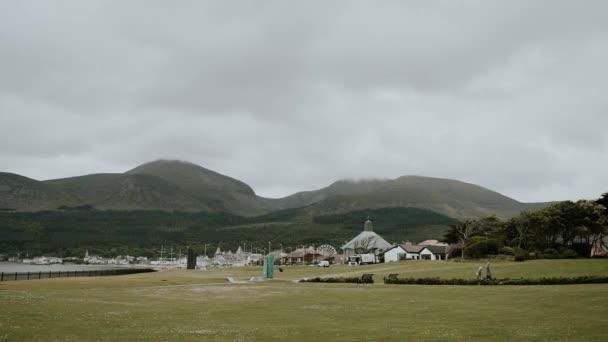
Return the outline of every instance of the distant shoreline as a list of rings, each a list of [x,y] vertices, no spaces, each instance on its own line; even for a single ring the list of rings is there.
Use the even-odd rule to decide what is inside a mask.
[[[76,264],[62,264],[40,265],[25,264],[21,263],[7,262],[0,262],[0,272],[8,273],[21,272],[33,272],[66,271],[91,270],[100,270],[117,269],[130,268],[129,266],[113,265],[98,265]]]

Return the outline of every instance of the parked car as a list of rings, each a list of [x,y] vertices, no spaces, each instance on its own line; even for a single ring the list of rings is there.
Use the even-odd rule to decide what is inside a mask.
[[[329,261],[325,260],[324,261],[320,261],[317,265],[319,267],[329,267],[330,265]]]

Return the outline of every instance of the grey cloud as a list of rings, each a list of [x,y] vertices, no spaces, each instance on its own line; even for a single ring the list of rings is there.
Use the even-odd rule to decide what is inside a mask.
[[[608,55],[608,7],[604,1],[498,1],[326,2],[246,2],[68,1],[50,4],[25,1],[0,5],[0,169],[42,179],[96,172],[119,172],[156,158],[182,158],[246,181],[261,195],[282,196],[292,192],[322,187],[340,178],[387,177],[414,174],[454,178],[480,184],[522,200],[535,201],[598,196],[608,185],[608,176],[599,170],[608,168],[608,101],[604,93],[608,72],[604,65]]]

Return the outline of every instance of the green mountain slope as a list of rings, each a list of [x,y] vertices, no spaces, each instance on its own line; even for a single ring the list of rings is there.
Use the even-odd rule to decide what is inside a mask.
[[[289,196],[276,200],[276,206],[280,208],[290,208],[307,206],[324,200],[333,196],[354,195],[361,195],[375,191],[385,186],[389,180],[366,180],[358,181],[340,180],[327,187],[318,190],[299,192]]]
[[[432,210],[456,218],[473,218],[491,215],[496,215],[503,218],[512,217],[524,210],[542,207],[547,204],[525,204],[480,186],[454,180],[415,176],[404,176],[396,179],[386,180],[342,181],[337,182],[326,188],[315,191],[298,193],[280,200],[282,205],[289,206],[307,205],[312,206],[317,214],[325,214],[345,212],[369,208],[396,207],[412,207]]]
[[[74,205],[79,203],[77,199],[73,198],[56,186],[11,173],[6,173],[0,172],[0,208],[5,209],[11,209],[27,211],[32,211],[55,208],[60,205]]]
[[[158,177],[177,187],[181,192],[188,195],[194,202],[189,206],[168,207],[173,209],[194,211],[198,210],[209,211],[222,211],[247,215],[253,215],[270,211],[275,208],[268,204],[268,201],[256,195],[251,187],[240,181],[188,162],[173,160],[157,160],[137,167],[127,172],[128,175],[145,175]],[[207,203],[207,208],[196,207],[196,203]],[[156,208],[168,208],[162,206]]]
[[[154,176],[142,174],[94,174],[83,176],[47,181],[43,183],[51,185],[74,198],[82,205],[87,204],[99,209],[120,209],[124,210],[141,209],[163,209],[178,208],[183,210],[200,211],[211,211],[214,204],[211,200],[207,201],[193,197],[165,180]]]
[[[257,196],[251,187],[240,181],[188,162],[165,160],[159,160],[144,164],[122,174],[97,174],[45,181],[37,181],[14,174],[0,173],[0,208],[14,208],[20,211],[54,210],[61,206],[74,206],[91,205],[98,209],[130,210],[134,209],[224,212],[240,215],[253,216],[284,209],[307,207],[308,215],[332,214],[372,208],[397,207],[412,207],[431,210],[455,218],[474,218],[493,214],[503,218],[514,216],[523,210],[542,208],[545,204],[525,204],[479,186],[453,180],[414,176],[406,176],[395,179],[356,181],[338,181],[323,189],[298,193],[279,199],[270,199]]]
[[[15,209],[22,211],[55,210],[62,206],[75,206],[90,205],[98,209],[131,210],[135,209],[152,210],[170,210],[216,212],[228,212],[245,215],[254,215],[272,211],[272,201],[257,196],[249,186],[242,182],[190,163],[178,161],[159,160],[141,165],[123,174],[96,174],[44,181],[38,181],[10,173],[0,173],[0,208]]]
[[[253,189],[246,184],[240,181],[207,169],[195,164],[187,162],[175,160],[157,160],[157,161],[146,163],[126,172],[126,174],[139,174],[152,175],[169,181],[179,186],[183,189],[201,193],[210,192],[234,194],[236,193],[248,196],[255,196]]]

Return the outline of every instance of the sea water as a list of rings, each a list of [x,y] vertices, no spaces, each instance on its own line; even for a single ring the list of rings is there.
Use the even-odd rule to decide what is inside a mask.
[[[69,271],[95,270],[99,270],[118,269],[125,268],[124,266],[110,265],[96,265],[74,264],[62,264],[40,265],[25,264],[21,263],[4,262],[0,262],[0,272],[8,273],[21,272],[53,272],[62,271],[60,272]]]

